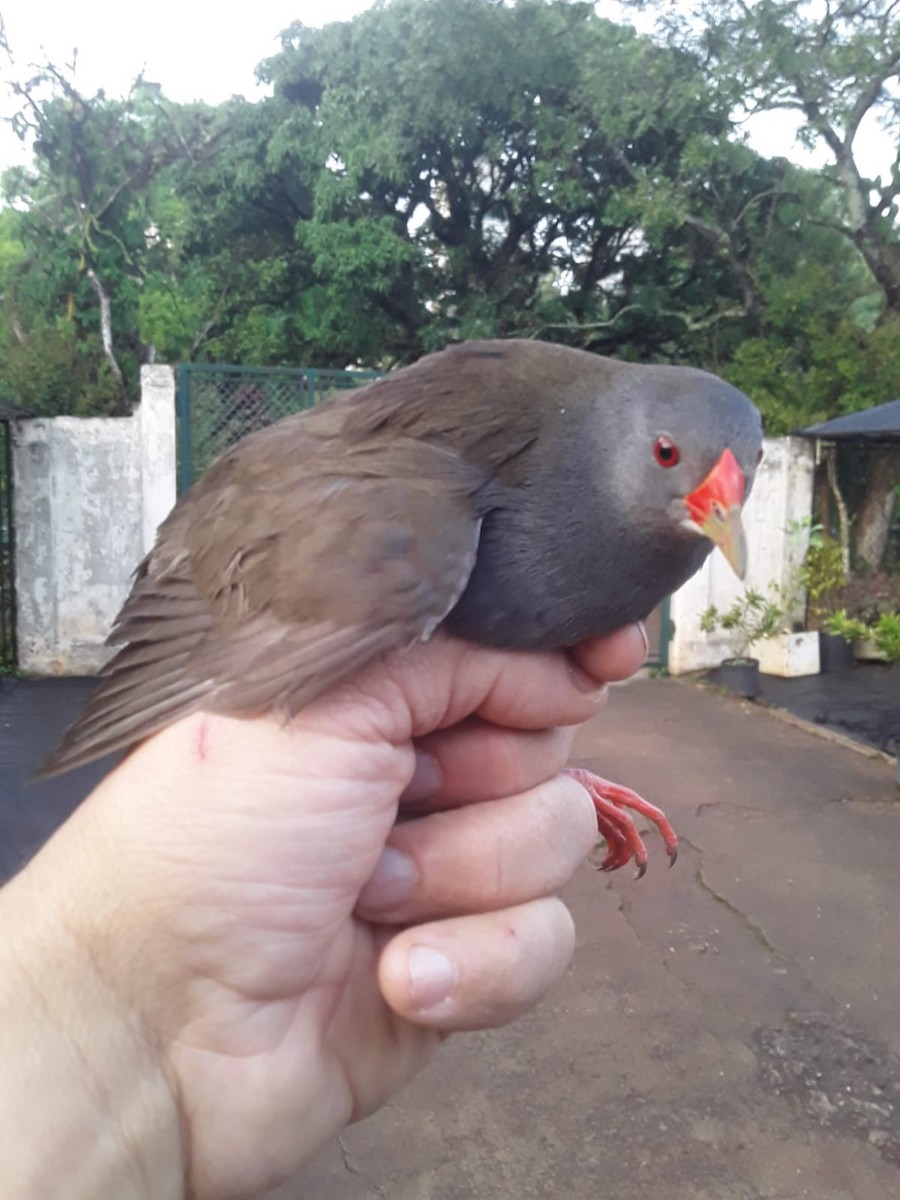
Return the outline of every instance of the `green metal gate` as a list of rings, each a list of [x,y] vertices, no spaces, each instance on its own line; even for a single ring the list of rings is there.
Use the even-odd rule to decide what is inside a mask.
[[[666,669],[668,664],[668,651],[672,633],[672,626],[670,614],[670,601],[667,597],[662,603],[650,616],[645,624],[648,637],[649,649],[648,658],[646,664],[647,668]]]
[[[12,440],[11,426],[8,420],[0,418],[0,675],[14,671],[17,664],[15,585],[14,571],[15,558],[14,549]]]
[[[334,391],[356,387],[380,376],[376,371],[350,371],[310,368],[287,369],[215,365],[181,364],[178,369],[177,415],[178,419],[178,490],[184,491],[203,474],[214,459],[242,437],[297,411],[313,406]]]

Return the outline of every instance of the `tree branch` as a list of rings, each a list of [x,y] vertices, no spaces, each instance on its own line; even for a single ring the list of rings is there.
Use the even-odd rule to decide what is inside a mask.
[[[896,51],[888,60],[882,69],[869,83],[860,94],[846,122],[844,144],[849,148],[856,135],[861,121],[878,98],[886,81],[895,74],[900,58],[900,51]]]
[[[843,569],[846,577],[850,577],[851,568],[850,557],[850,525],[847,505],[839,484],[836,467],[836,453],[834,444],[825,448],[824,453],[827,476],[835,501],[838,512],[839,536]]]
[[[718,324],[721,320],[739,319],[746,316],[745,309],[738,307],[728,309],[723,309],[702,318],[693,318],[681,310],[663,309],[655,309],[651,312],[652,317],[661,316],[673,318],[682,322],[687,332],[699,332]],[[572,322],[544,323],[530,333],[530,337],[536,337],[542,332],[548,330],[557,330],[600,331],[613,328],[625,314],[635,311],[645,311],[642,305],[635,303],[623,306],[609,320],[581,323]]]
[[[115,356],[113,345],[110,301],[108,295],[93,267],[88,267],[86,275],[98,297],[100,309],[101,338],[103,351],[118,386],[120,397],[124,390],[124,377]]]

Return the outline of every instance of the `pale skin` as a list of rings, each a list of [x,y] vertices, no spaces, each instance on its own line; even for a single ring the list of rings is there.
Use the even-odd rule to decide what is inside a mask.
[[[425,1065],[448,1033],[503,1025],[532,1008],[569,965],[574,943],[573,922],[557,894],[597,842],[596,814],[587,793],[562,771],[577,726],[600,710],[607,682],[628,677],[645,658],[644,634],[634,627],[566,654],[501,653],[441,637],[366,672],[307,708],[291,725],[195,714],[146,742],[111,773],[20,875],[0,892],[0,1172],[6,1200],[172,1198],[239,1200],[287,1182],[341,1128],[380,1107]]]

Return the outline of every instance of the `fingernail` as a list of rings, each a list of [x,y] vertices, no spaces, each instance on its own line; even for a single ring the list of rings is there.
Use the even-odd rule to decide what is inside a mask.
[[[643,621],[637,621],[636,626],[642,639],[644,648],[643,662],[646,662],[650,652],[650,645],[646,627]]]
[[[608,691],[607,683],[598,683],[597,679],[581,668],[577,663],[570,661],[569,666],[569,673],[575,687],[587,697],[599,703],[606,699]]]
[[[412,1000],[417,1009],[427,1009],[435,1007],[448,999],[456,986],[458,974],[455,964],[441,952],[429,946],[414,946],[409,953],[408,963]]]
[[[408,855],[394,847],[388,845],[384,849],[370,878],[360,892],[358,904],[367,909],[389,910],[407,901],[413,893],[418,878],[418,874],[414,862]]]
[[[439,794],[442,784],[442,774],[437,760],[425,752],[417,749],[415,753],[415,766],[412,778],[404,791],[402,798],[404,802],[413,803],[424,801],[430,799]]]

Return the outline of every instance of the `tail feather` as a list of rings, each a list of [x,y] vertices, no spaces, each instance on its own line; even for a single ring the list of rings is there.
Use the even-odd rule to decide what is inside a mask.
[[[228,625],[217,620],[208,606],[184,580],[155,580],[141,573],[109,640],[126,643],[104,669],[99,686],[86,707],[38,773],[40,778],[56,775],[128,747],[198,709],[236,716],[252,716],[273,711],[288,719],[329,687],[377,658],[422,636],[421,622],[405,621],[345,626],[326,621],[289,625],[264,612]],[[170,585],[168,619],[160,596]]]
[[[109,674],[102,682],[102,696],[107,700],[125,695],[139,683],[146,685],[151,678],[154,692],[163,688],[170,682],[185,683],[185,668],[189,654],[181,653],[171,661],[159,658],[121,664],[114,673]],[[129,658],[136,648],[128,647]]]
[[[395,626],[363,627],[335,627],[327,624],[289,628],[263,617],[227,633],[219,627],[198,644],[183,644],[173,657],[168,642],[161,647],[140,642],[126,645],[106,667],[105,675],[82,714],[38,773],[39,779],[59,774],[132,745],[198,709],[242,717],[273,711],[288,719],[332,684],[410,639]]]
[[[115,623],[107,644],[125,644],[104,668],[97,689],[89,699],[85,709],[38,772],[38,779],[59,774],[130,746],[196,709],[213,687],[212,679],[189,670],[190,656],[213,627],[214,617],[189,580],[174,576],[152,577],[149,558],[139,567],[133,589]]]
[[[68,730],[59,744],[37,773],[39,780],[63,773],[124,749],[160,730],[198,708],[209,688],[207,683],[175,687],[154,704],[109,713],[104,717],[98,717],[99,706],[106,703],[105,690],[102,685],[96,694],[97,705],[89,701],[84,713]]]

